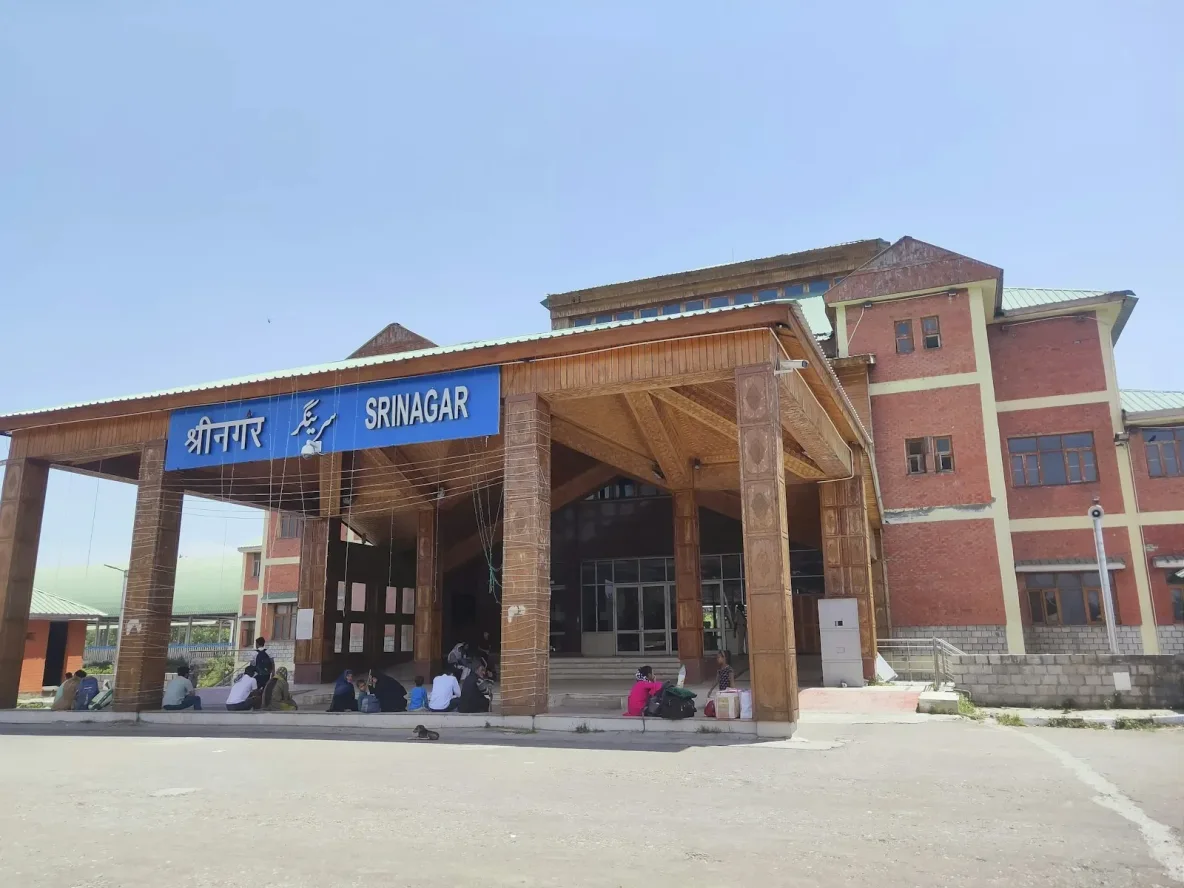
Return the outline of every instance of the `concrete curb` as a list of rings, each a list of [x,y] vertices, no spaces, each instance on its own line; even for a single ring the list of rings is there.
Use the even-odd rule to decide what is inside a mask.
[[[0,714],[0,724],[33,725],[58,724],[86,725],[133,724],[206,727],[313,728],[353,729],[362,728],[403,728],[409,731],[416,725],[437,729],[448,727],[477,729],[486,728],[528,731],[694,734],[722,734],[766,738],[788,738],[793,736],[797,723],[702,719],[668,720],[664,719],[567,715],[512,716],[496,714],[440,714],[427,712],[363,714],[359,713],[332,713],[191,711],[173,712],[155,711],[135,713],[28,710],[2,710]]]
[[[1029,715],[1018,712],[1010,712],[1006,714],[1017,716],[1027,727],[1046,727],[1052,722],[1057,722],[1063,719],[1079,720],[1089,726],[1097,726],[1114,729],[1119,718],[1137,722],[1150,722],[1159,726],[1184,726],[1184,714],[1141,716],[1137,714],[1118,714],[1110,716],[1076,716],[1071,713],[1055,716]],[[987,717],[996,721],[999,713]]]

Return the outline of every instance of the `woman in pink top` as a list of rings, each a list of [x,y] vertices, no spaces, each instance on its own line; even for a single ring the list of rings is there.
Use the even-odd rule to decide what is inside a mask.
[[[638,671],[636,676],[637,680],[629,693],[628,700],[627,716],[642,716],[649,698],[661,690],[663,683],[654,680],[651,667],[643,666]]]

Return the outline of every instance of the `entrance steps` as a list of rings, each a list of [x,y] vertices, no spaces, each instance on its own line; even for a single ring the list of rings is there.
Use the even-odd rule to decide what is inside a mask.
[[[551,657],[549,665],[549,675],[551,683],[574,681],[622,682],[627,689],[632,683],[637,669],[643,665],[649,665],[654,671],[655,677],[659,680],[676,679],[681,663],[676,655],[663,654],[648,658],[641,656],[585,657]]]

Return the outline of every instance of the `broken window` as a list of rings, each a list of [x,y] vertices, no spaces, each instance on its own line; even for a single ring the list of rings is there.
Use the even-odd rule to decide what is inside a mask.
[[[954,469],[954,456],[952,446],[952,437],[937,437],[933,439],[934,443],[933,447],[935,471],[939,473],[952,473]]]
[[[1048,625],[1104,625],[1105,620],[1100,577],[1098,571],[1086,572],[1031,573],[1024,576],[1032,623]]]
[[[895,322],[895,332],[896,352],[902,354],[910,354],[914,352],[913,328],[911,319],[909,320],[901,320]]]
[[[936,349],[941,347],[941,338],[939,320],[937,316],[930,316],[921,318],[922,333],[923,335],[923,345],[926,350]]]
[[[906,439],[907,473],[911,475],[924,474],[928,471],[928,439],[924,438]]]

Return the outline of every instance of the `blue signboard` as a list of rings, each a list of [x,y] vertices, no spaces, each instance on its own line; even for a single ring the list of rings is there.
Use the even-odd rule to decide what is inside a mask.
[[[383,381],[183,409],[171,413],[165,469],[174,470],[213,466],[498,434],[500,417],[500,368],[484,367],[471,370]]]

